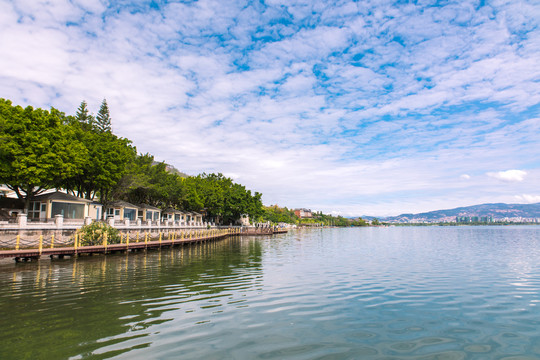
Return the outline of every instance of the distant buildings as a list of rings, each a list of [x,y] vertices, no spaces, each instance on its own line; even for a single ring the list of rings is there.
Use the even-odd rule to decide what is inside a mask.
[[[313,217],[311,209],[300,208],[294,210],[295,215],[300,218],[311,218]]]
[[[493,221],[493,217],[491,216],[456,216],[456,222],[459,223],[492,223]]]

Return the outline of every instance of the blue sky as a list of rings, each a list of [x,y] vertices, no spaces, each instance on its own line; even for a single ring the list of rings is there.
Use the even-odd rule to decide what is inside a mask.
[[[540,201],[540,4],[536,1],[278,1],[124,1],[108,2],[92,0],[0,0],[0,96],[24,106],[55,107],[72,114],[84,98],[95,113],[104,97],[109,102],[115,134],[132,139],[139,152],[149,153],[189,174],[219,171],[263,195],[264,203],[292,207],[303,207],[346,215],[393,215],[490,202],[528,203]]]

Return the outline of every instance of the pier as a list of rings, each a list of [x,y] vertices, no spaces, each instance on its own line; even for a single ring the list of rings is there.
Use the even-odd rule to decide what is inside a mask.
[[[130,241],[128,233],[124,241],[123,237],[120,243],[108,244],[105,237],[102,245],[80,246],[76,235],[70,245],[59,244],[56,248],[54,242],[54,236],[48,243],[44,243],[43,236],[40,236],[38,243],[33,246],[28,246],[20,249],[20,239],[17,237],[14,249],[0,250],[0,258],[12,258],[17,262],[35,261],[42,257],[47,256],[51,258],[75,257],[83,255],[104,254],[120,252],[132,252],[149,249],[159,249],[163,247],[172,247],[176,245],[184,245],[209,241],[214,241],[224,239],[233,236],[252,236],[269,235],[287,233],[287,230],[282,229],[264,228],[232,228],[219,229],[195,230],[175,232],[161,232],[155,237],[149,237],[147,232],[142,238],[138,233],[136,238]]]

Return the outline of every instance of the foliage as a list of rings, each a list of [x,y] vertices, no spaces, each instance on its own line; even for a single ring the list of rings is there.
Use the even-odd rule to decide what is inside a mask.
[[[264,211],[262,215],[262,220],[266,222],[266,221],[270,221],[270,222],[275,224],[279,223],[298,224],[299,218],[295,214],[293,210],[289,210],[287,207],[282,208],[277,205],[272,206],[264,207]]]
[[[237,221],[243,214],[247,214],[252,218],[257,218],[261,216],[263,211],[261,198],[262,194],[256,192],[253,194],[242,185],[235,183],[229,178],[220,173],[216,174],[208,174],[204,173],[194,177],[189,177],[184,180],[186,195],[184,203],[184,208],[188,210],[199,211],[204,209],[209,219],[226,224]]]
[[[107,103],[104,99],[95,119],[89,112],[86,101],[82,101],[75,116],[67,116],[52,107],[50,111],[15,106],[8,100],[0,99],[0,181],[14,190],[21,199],[25,199],[28,207],[33,196],[46,189],[61,188],[87,199],[93,199],[97,194],[105,207],[111,200],[123,200],[138,204],[146,204],[163,208],[169,207],[205,213],[208,220],[226,224],[235,222],[245,213],[253,220],[263,217],[262,194],[250,190],[222,174],[202,174],[195,176],[186,176],[162,162],[156,162],[151,154],[138,155],[128,139],[119,138],[111,132],[111,121]]]
[[[181,176],[176,173],[169,173],[165,163],[156,163],[153,156],[149,154],[134,156],[127,165],[125,174],[114,189],[114,198],[120,199],[137,204],[148,204],[154,206],[163,208],[170,207],[179,208],[181,207],[185,197],[184,185]]]
[[[103,245],[104,238],[106,235],[108,244],[115,244],[120,243],[121,239],[119,231],[115,228],[104,222],[95,221],[88,225],[86,225],[77,230],[80,245],[85,246],[99,245]]]
[[[86,101],[83,100],[77,110],[76,115],[75,117],[78,122],[78,123],[83,124],[86,129],[90,130],[93,128],[95,120],[94,116],[90,115],[88,110]]]
[[[136,153],[129,140],[123,138],[119,138],[110,132],[97,132],[95,127],[89,128],[86,123],[82,123],[78,121],[72,121],[70,125],[75,131],[78,140],[87,150],[88,154],[85,158],[82,167],[81,172],[67,181],[65,187],[69,190],[76,191],[77,195],[91,200],[99,191],[102,202],[106,202],[110,191],[118,182],[126,171],[126,164],[134,157]]]
[[[112,131],[111,124],[111,120],[108,107],[106,100],[107,99],[104,99],[99,110],[95,120],[95,126],[98,132],[110,132]]]
[[[45,189],[63,186],[66,180],[81,173],[84,161],[88,154],[87,150],[80,142],[76,141],[75,133],[72,128],[64,124],[65,118],[64,114],[53,108],[49,111],[34,109],[29,106],[24,109],[19,106],[13,106],[10,100],[0,99],[0,181],[16,192],[18,198],[26,200],[27,209],[31,199]]]
[[[278,223],[283,223],[296,224],[300,226],[312,226],[316,225],[331,226],[366,226],[367,224],[362,218],[355,219],[350,219],[339,216],[334,216],[321,213],[313,213],[313,218],[303,218],[301,219],[295,215],[293,210],[290,210],[285,207],[281,208],[276,205],[264,207],[264,213],[262,216],[262,221],[269,221],[275,224]]]

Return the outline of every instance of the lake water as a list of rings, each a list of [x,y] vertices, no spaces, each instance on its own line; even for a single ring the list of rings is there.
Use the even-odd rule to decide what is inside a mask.
[[[105,359],[501,359],[540,359],[540,227],[536,226],[485,227],[412,227],[300,230],[271,237],[244,237],[168,250],[16,264],[9,262],[0,262],[0,359]]]

